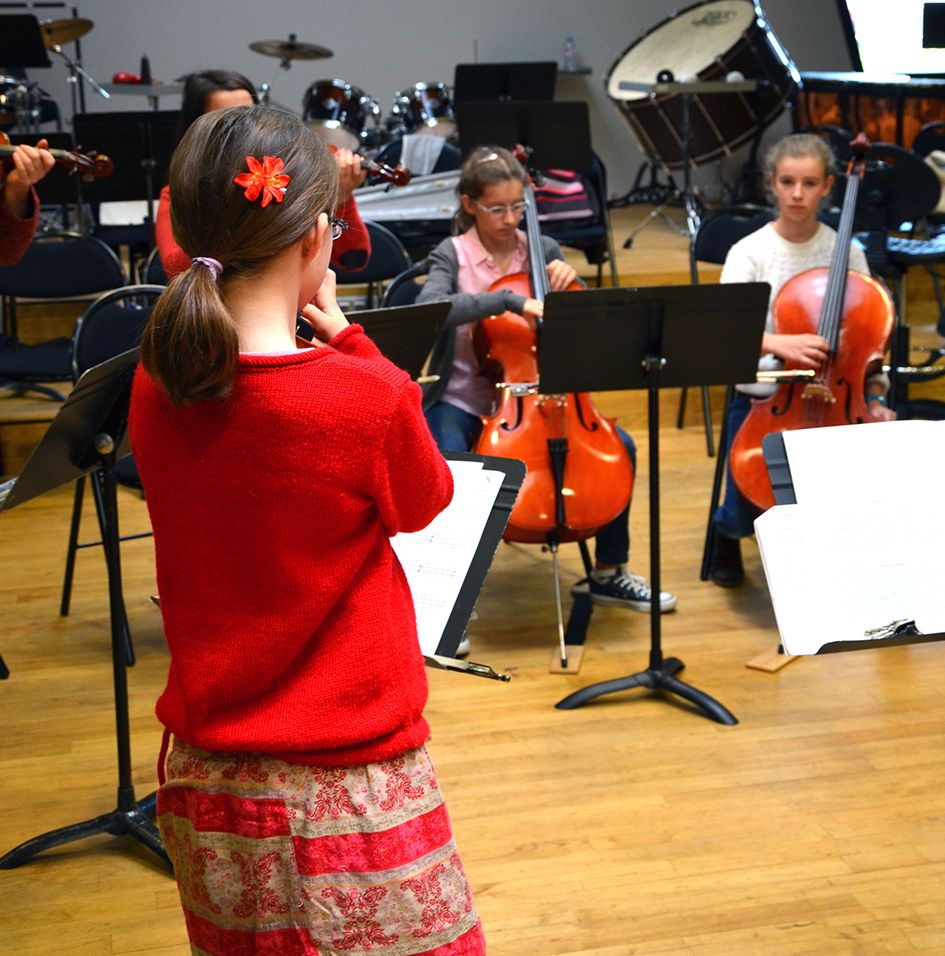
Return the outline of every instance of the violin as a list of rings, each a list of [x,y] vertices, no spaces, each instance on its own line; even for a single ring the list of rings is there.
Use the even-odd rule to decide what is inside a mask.
[[[884,285],[869,276],[847,269],[858,188],[865,170],[866,137],[861,134],[852,145],[855,154],[848,167],[848,178],[837,237],[830,267],[807,270],[791,278],[778,293],[773,306],[774,328],[778,334],[816,333],[829,342],[829,355],[822,368],[806,383],[797,379],[781,384],[772,398],[752,401],[752,409],[732,442],[730,462],[732,475],[740,492],[759,510],[767,510],[775,501],[760,445],[765,434],[803,428],[871,422],[863,387],[869,366],[881,363],[894,321],[894,304]]]
[[[407,168],[401,165],[391,167],[385,164],[380,164],[359,156],[361,169],[384,181],[389,182],[396,186],[405,186],[410,182],[411,174]],[[328,144],[328,149],[335,155],[339,148],[332,144]]]
[[[113,164],[107,156],[90,151],[85,154],[52,148],[46,148],[55,160],[62,165],[71,173],[77,172],[84,182],[90,182],[95,178],[103,178],[109,176],[113,170]],[[10,161],[16,147],[11,145],[9,137],[4,132],[0,131],[0,159]]]
[[[527,473],[504,534],[506,540],[527,543],[547,543],[554,552],[559,542],[586,540],[623,512],[632,494],[633,471],[629,456],[611,419],[602,418],[587,394],[541,395],[534,386],[504,384],[498,411],[483,419],[484,427],[474,451],[479,454],[520,459],[526,463]],[[476,334],[486,341],[487,359],[498,366],[503,383],[538,383],[537,337],[523,317],[509,312],[481,320]],[[530,272],[507,276],[493,284],[492,290],[506,288],[543,302],[549,286],[532,186],[529,178],[524,191]],[[518,147],[516,153],[521,162],[524,156]],[[583,288],[574,282],[570,289]]]

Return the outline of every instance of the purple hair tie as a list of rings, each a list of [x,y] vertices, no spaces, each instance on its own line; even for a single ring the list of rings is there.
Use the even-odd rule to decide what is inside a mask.
[[[207,267],[210,271],[213,277],[214,281],[218,280],[223,270],[222,264],[216,259],[208,257],[196,257],[191,260],[192,264],[198,263]]]

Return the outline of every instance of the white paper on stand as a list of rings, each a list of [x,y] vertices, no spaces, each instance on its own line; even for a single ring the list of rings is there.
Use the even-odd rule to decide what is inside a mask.
[[[504,480],[503,472],[484,468],[481,462],[450,460],[449,465],[453,474],[454,492],[451,504],[422,531],[394,536],[390,541],[403,568],[413,595],[420,646],[424,655],[434,655],[476,552],[486,524]]]
[[[945,466],[945,422],[908,421],[799,430],[783,433],[797,504],[775,506],[755,520],[755,530],[784,650],[790,654],[816,654],[826,643],[867,640],[869,632],[901,620],[914,621],[921,634],[945,633],[945,553],[933,515]]]
[[[922,634],[945,633],[945,555],[935,521],[929,520],[928,503],[907,502],[897,508],[888,501],[876,500],[854,508],[838,508],[832,505],[782,505],[770,509],[755,521],[755,530],[784,650],[791,655],[815,654],[828,642],[866,640],[866,631],[886,626],[897,620],[913,620]]]

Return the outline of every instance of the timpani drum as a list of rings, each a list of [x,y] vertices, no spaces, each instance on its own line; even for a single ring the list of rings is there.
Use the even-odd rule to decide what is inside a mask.
[[[356,151],[373,135],[375,130],[367,127],[370,118],[375,129],[379,126],[381,111],[376,101],[359,88],[339,79],[324,79],[311,84],[303,98],[303,121],[329,145]]]
[[[605,87],[635,134],[644,152],[669,169],[683,167],[682,95],[676,93],[661,95],[619,89],[620,82],[655,84],[658,76],[682,81],[724,81],[728,76],[761,81],[758,93],[692,94],[690,104],[689,155],[695,165],[728,155],[755,136],[783,112],[798,84],[799,74],[753,0],[710,0],[692,6],[663,22],[632,44],[612,66]]]
[[[388,123],[399,134],[429,135],[448,138],[456,131],[456,123],[447,87],[444,83],[416,83],[412,88],[400,91],[396,94]]]

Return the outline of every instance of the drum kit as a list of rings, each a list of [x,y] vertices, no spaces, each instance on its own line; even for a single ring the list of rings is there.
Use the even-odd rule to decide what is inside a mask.
[[[39,124],[57,119],[59,115],[58,105],[34,82],[15,76],[6,76],[0,68],[0,130],[6,132],[14,128],[28,131],[38,129]],[[39,33],[44,49],[62,55],[61,45],[77,40],[93,28],[92,21],[79,18],[39,22]]]
[[[431,135],[449,138],[455,134],[456,127],[447,86],[441,83],[417,83],[395,95],[392,108],[386,121],[382,121],[382,110],[377,100],[360,87],[338,78],[317,79],[306,89],[302,102],[303,121],[328,144],[371,156],[394,139],[408,134]],[[267,40],[250,43],[250,49],[263,55],[278,58],[282,69],[288,69],[294,60],[328,59],[334,52],[322,46],[298,41],[292,34],[288,41]],[[263,100],[268,102],[269,84],[264,84],[261,90]]]
[[[703,0],[658,24],[628,47],[610,68],[605,87],[651,164],[667,171],[692,168],[733,154],[741,145],[754,142],[787,106],[799,83],[799,74],[767,23],[756,0]],[[339,78],[313,81],[304,94],[301,111],[304,121],[329,143],[371,156],[388,143],[408,135],[455,138],[456,122],[446,84],[418,82],[397,92],[386,120],[377,101],[362,88]],[[36,84],[11,76],[0,75],[0,129],[35,126],[44,120],[45,96]],[[40,36],[45,49],[65,58],[74,76],[81,75],[104,95],[109,95],[62,52],[62,45],[78,40],[93,28],[92,20],[74,18],[39,23]],[[248,44],[252,51],[279,60],[279,67],[288,70],[293,62],[331,58],[334,51],[289,35],[288,40],[262,40]],[[269,84],[262,84],[261,99],[269,102]]]

